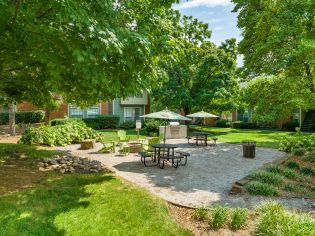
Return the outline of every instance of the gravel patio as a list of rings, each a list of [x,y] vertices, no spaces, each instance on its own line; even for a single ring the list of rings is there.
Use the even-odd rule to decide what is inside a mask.
[[[246,159],[242,157],[242,146],[224,143],[220,143],[214,147],[198,147],[186,144],[186,140],[168,140],[167,143],[175,143],[179,145],[178,149],[192,154],[186,166],[180,166],[178,169],[167,166],[163,169],[156,167],[144,167],[140,161],[140,157],[136,154],[131,154],[128,156],[119,156],[119,154],[94,154],[103,146],[97,142],[96,148],[88,150],[79,150],[79,145],[70,145],[62,148],[58,147],[58,150],[66,150],[75,155],[101,161],[105,167],[111,170],[124,179],[142,187],[150,191],[154,194],[168,201],[179,205],[191,207],[214,204],[227,204],[234,206],[252,207],[267,199],[266,197],[256,197],[245,194],[231,195],[229,194],[232,184],[236,181],[241,179],[250,173],[266,164],[281,158],[286,154],[275,149],[263,148],[256,148],[256,159]],[[302,199],[286,199],[276,198],[288,206],[300,208],[308,207],[309,201]]]

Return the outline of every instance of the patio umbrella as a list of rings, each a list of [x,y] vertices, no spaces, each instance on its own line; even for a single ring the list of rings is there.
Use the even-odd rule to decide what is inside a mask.
[[[203,122],[204,124],[205,118],[219,118],[219,116],[211,114],[212,113],[203,112],[205,111],[201,111],[199,112],[187,115],[187,117],[198,118],[202,118],[203,120]]]
[[[145,118],[158,119],[165,120],[164,135],[164,143],[165,145],[166,135],[166,131],[167,121],[170,120],[174,120],[185,121],[192,120],[188,118],[174,112],[170,111],[166,109],[161,111],[160,111],[141,116],[141,117]]]

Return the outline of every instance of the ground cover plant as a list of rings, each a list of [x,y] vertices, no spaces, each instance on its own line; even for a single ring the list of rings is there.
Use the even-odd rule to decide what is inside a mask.
[[[297,134],[285,136],[281,137],[280,143],[279,145],[279,149],[286,152],[295,152],[298,150],[300,150],[300,151],[297,152],[302,152],[301,150],[303,149],[309,149],[315,147],[315,134],[306,134],[299,132],[295,133]]]
[[[247,129],[243,129],[225,128],[217,127],[201,126],[191,125],[190,128],[192,130],[197,130],[206,131],[211,133],[217,137],[220,142],[225,142],[235,144],[241,144],[243,140],[255,140],[258,147],[279,148],[279,145],[281,137],[285,137],[293,134],[289,132],[270,130],[265,130]]]
[[[280,194],[278,190],[273,186],[271,184],[263,183],[256,181],[252,181],[245,185],[247,191],[252,194],[254,195],[271,196],[279,196]]]
[[[298,214],[289,212],[284,209],[279,203],[273,202],[263,203],[257,210],[258,216],[256,227],[256,234],[258,235],[275,236],[279,235],[292,236],[306,236],[315,235],[315,219],[310,216],[306,214]]]
[[[224,206],[217,206],[210,209],[211,213],[211,217],[209,221],[209,225],[214,229],[218,229],[223,227],[227,223],[229,215],[229,208]]]
[[[240,229],[245,228],[248,220],[248,210],[244,208],[236,208],[232,211],[231,215],[231,219],[230,226],[232,230],[236,230]]]

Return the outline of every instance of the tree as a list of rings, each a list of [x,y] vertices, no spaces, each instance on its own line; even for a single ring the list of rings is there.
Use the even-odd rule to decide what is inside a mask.
[[[306,79],[302,80],[301,79],[299,84],[295,83],[293,78],[284,77],[283,75],[257,78],[254,80],[250,81],[244,89],[244,99],[248,105],[248,107],[254,109],[254,119],[259,121],[272,122],[280,122],[281,127],[283,123],[290,116],[295,108],[300,108],[303,110],[307,109],[310,105],[312,100],[312,93],[305,84],[309,83]]]
[[[301,80],[307,79],[310,90],[314,90],[315,51],[315,10],[315,2],[312,0],[302,0],[298,1],[294,0],[266,0],[262,1],[240,0],[231,0],[236,4],[234,11],[239,12],[238,19],[238,25],[243,31],[243,38],[239,45],[239,52],[244,55],[244,76],[251,78],[263,75],[276,75],[285,73],[288,77],[292,77],[296,78],[296,83],[300,83]]]
[[[111,100],[117,97],[125,97],[157,84],[164,73],[160,66],[173,48],[171,33],[175,31],[173,27],[173,12],[171,8],[172,0],[156,1],[141,0],[127,1],[120,0],[78,1],[74,0],[58,1],[31,0],[27,1],[17,0],[0,0],[1,13],[0,18],[0,95],[10,100],[11,104],[24,100],[32,102],[36,105],[43,103],[42,97],[49,103],[54,98],[54,94],[59,94],[66,102],[74,102],[79,105],[86,106],[97,103],[101,100]]]

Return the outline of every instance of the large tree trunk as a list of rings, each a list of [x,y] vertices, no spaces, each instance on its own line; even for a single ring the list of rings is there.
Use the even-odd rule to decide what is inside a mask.
[[[16,134],[15,125],[15,111],[16,111],[15,107],[15,103],[13,101],[11,104],[10,102],[9,109],[9,128],[11,136],[14,136]]]
[[[48,124],[49,124],[49,123],[51,119],[51,113],[50,109],[46,109],[45,112],[45,123]]]

